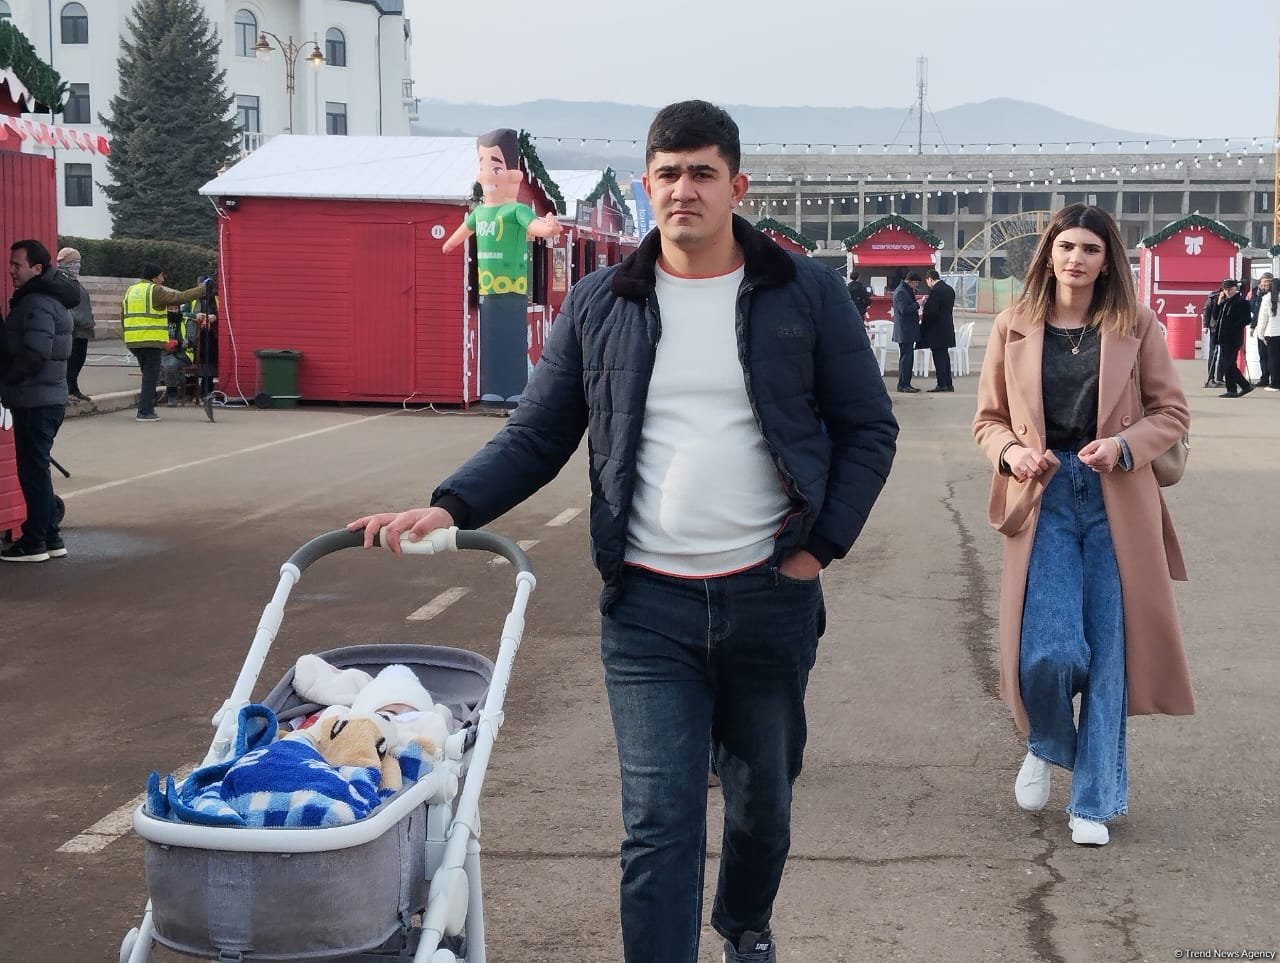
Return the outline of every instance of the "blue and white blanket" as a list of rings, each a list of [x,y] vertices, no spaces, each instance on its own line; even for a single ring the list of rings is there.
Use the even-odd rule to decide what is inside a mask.
[[[233,752],[229,760],[198,769],[177,785],[171,773],[162,782],[157,772],[151,773],[147,781],[146,812],[158,818],[205,825],[252,827],[328,827],[349,824],[364,818],[397,790],[379,789],[381,775],[378,767],[330,766],[307,738],[290,737],[277,741],[278,724],[274,713],[266,706],[251,704],[240,709]],[[431,770],[431,763],[416,743],[396,752],[404,789]]]

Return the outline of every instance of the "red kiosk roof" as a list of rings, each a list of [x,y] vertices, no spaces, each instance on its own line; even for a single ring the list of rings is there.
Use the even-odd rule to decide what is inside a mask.
[[[931,266],[934,262],[935,249],[921,239],[903,230],[893,227],[888,227],[855,244],[850,250],[855,265],[868,267],[875,266]]]

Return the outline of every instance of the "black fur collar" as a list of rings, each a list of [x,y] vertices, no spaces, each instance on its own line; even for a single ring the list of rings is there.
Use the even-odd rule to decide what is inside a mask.
[[[778,286],[792,281],[796,275],[795,263],[784,250],[738,215],[734,215],[732,225],[735,239],[744,251],[746,279],[756,287]],[[622,261],[610,281],[610,288],[615,295],[633,300],[643,300],[653,292],[655,285],[656,262],[660,252],[660,236],[657,229],[652,229],[643,240],[637,250]]]

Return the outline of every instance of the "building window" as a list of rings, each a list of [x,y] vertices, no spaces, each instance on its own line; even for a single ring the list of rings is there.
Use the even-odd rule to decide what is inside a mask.
[[[237,124],[243,133],[257,133],[261,131],[260,120],[259,97],[252,95],[236,95],[236,112]]]
[[[348,134],[347,121],[347,105],[344,103],[326,102],[326,133],[332,135],[344,135]]]
[[[93,203],[92,174],[92,165],[85,163],[67,163],[64,169],[65,203],[67,207],[90,207]]]
[[[330,66],[341,67],[347,66],[345,35],[339,28],[329,28],[326,33],[324,54],[326,64]]]
[[[63,112],[63,121],[68,124],[92,124],[89,84],[70,84],[70,95]]]
[[[241,9],[236,12],[234,22],[235,50],[236,56],[245,57],[255,57],[254,47],[257,41],[258,29],[256,18],[249,10]]]
[[[13,16],[11,10],[9,3],[4,0],[0,0],[0,20],[9,19]]]
[[[89,43],[88,18],[86,8],[79,3],[69,3],[62,8],[61,15],[61,43],[66,44],[85,44]]]

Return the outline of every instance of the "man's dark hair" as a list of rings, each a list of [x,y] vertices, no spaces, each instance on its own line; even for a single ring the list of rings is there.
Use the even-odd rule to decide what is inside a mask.
[[[906,275],[904,280],[908,282],[913,281],[919,283],[923,280],[920,274],[917,272],[912,271]]]
[[[930,280],[936,281],[941,280],[941,276],[937,270],[930,268],[926,273],[926,278]]]
[[[477,147],[497,147],[503,155],[504,161],[508,170],[518,170],[520,166],[518,139],[518,134],[516,130],[507,128],[493,130],[477,137]]]
[[[656,152],[683,152],[711,146],[716,148],[728,167],[731,176],[736,176],[740,171],[741,153],[739,129],[736,123],[724,109],[705,101],[693,100],[671,104],[662,108],[655,116],[647,133],[645,161],[647,166],[652,160]]]
[[[163,273],[163,269],[157,264],[153,262],[145,262],[142,268],[141,278],[145,280],[152,281],[161,274]]]
[[[11,246],[10,251],[22,250],[25,252],[28,264],[32,266],[40,265],[43,273],[51,270],[52,262],[50,252],[40,241],[32,239],[25,239],[14,242]]]
[[[859,280],[860,276],[859,272],[852,272],[849,276],[849,281],[851,282]]]

